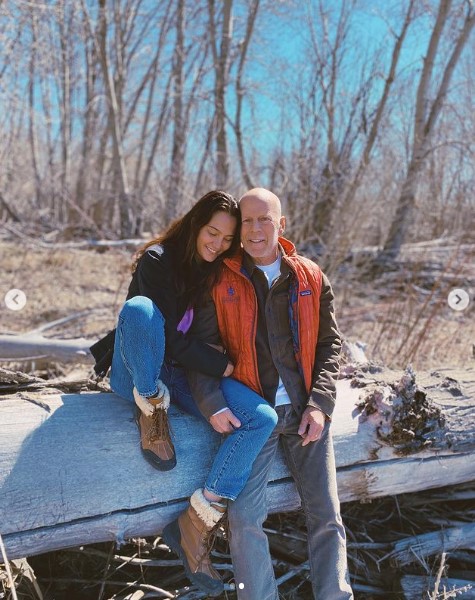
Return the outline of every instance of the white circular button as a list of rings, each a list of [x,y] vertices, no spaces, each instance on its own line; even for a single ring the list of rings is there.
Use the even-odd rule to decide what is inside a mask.
[[[451,290],[448,296],[448,303],[449,307],[456,311],[460,311],[464,310],[468,307],[470,300],[469,294],[463,289],[458,288]]]
[[[14,288],[9,290],[6,294],[4,300],[5,304],[7,308],[14,311],[18,311],[24,308],[26,304],[27,299],[25,294],[22,290]]]

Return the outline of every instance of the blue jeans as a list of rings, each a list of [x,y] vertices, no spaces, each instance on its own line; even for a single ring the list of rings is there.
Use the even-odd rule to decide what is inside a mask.
[[[310,576],[315,600],[348,600],[354,598],[349,582],[346,552],[346,537],[340,514],[333,447],[329,422],[325,426],[321,439],[302,448],[302,439],[297,432],[301,420],[290,405],[277,407],[278,423],[276,427],[254,463],[249,480],[236,501],[229,505],[230,546],[237,592],[239,600],[278,600],[279,596],[275,581],[267,537],[262,528],[267,515],[266,488],[270,469],[280,440],[282,444],[287,464],[295,481],[306,517]],[[243,588],[239,589],[239,584],[244,584]]]
[[[193,400],[183,368],[164,362],[165,354],[165,321],[160,311],[150,299],[142,296],[138,296],[126,301],[119,315],[111,372],[110,382],[113,392],[134,403],[133,390],[134,386],[142,396],[150,397],[157,393],[157,380],[162,380],[169,389],[172,402],[184,411],[204,419]],[[208,490],[224,498],[235,500],[245,485],[251,472],[252,465],[277,423],[277,415],[274,409],[260,396],[239,382],[229,378],[223,378],[220,385],[228,406],[241,422],[240,427],[224,437],[204,486]]]

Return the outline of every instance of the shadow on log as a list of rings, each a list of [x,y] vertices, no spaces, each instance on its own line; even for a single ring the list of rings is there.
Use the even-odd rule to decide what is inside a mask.
[[[189,495],[202,485],[221,438],[206,424],[171,407],[170,418],[179,464],[171,472],[157,472],[142,458],[132,404],[110,393],[59,394],[42,391],[5,396],[0,401],[0,528],[9,558],[28,556],[63,548],[102,541],[125,540],[133,537],[155,535],[182,510]],[[343,379],[337,382],[337,409],[332,426],[335,449],[340,500],[344,502],[356,500],[365,501],[378,497],[450,485],[475,479],[474,459],[475,453],[473,371],[465,371],[465,378],[458,386],[456,396],[450,386],[445,385],[450,372],[440,372],[422,377],[431,400],[445,414],[444,429],[437,445],[404,457],[377,434],[382,420],[363,418],[359,405],[366,386],[386,386],[382,374],[353,374],[351,379]],[[268,504],[271,512],[292,510],[299,506],[299,498],[280,454],[273,467],[268,488]]]

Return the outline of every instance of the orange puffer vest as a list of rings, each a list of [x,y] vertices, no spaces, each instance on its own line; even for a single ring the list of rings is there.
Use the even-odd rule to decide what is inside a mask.
[[[258,310],[256,294],[252,283],[242,267],[242,253],[232,258],[225,260],[220,279],[213,289],[212,294],[215,303],[220,334],[223,342],[235,367],[233,377],[262,395],[262,389],[259,381],[255,343]],[[289,311],[295,358],[309,395],[311,388],[316,346],[318,337],[320,297],[322,282],[322,273],[319,267],[310,260],[298,255],[294,245],[283,237],[278,239],[284,251],[282,258],[289,266],[295,275],[289,289]]]

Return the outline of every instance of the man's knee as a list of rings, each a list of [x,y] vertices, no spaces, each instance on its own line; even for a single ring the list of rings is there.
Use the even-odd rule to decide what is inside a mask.
[[[341,515],[339,511],[339,507],[332,505],[329,503],[322,504],[303,508],[306,515],[307,526],[310,528],[333,530],[337,530],[343,526],[343,523]]]

